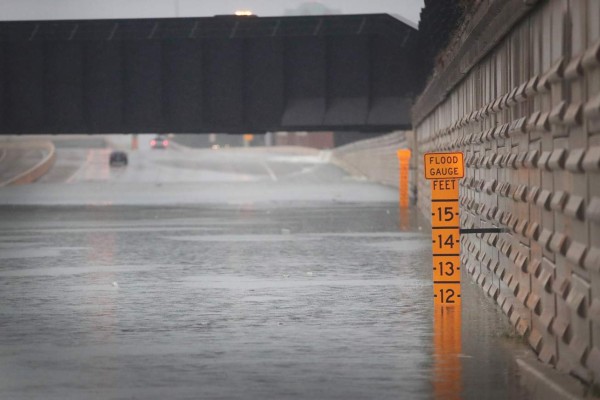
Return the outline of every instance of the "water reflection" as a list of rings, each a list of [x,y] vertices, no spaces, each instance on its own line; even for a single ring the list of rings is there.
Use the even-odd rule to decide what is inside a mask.
[[[461,354],[461,309],[460,305],[435,305],[434,311],[434,398],[440,400],[449,400],[462,399],[462,373],[460,356]]]
[[[98,288],[95,290],[85,290],[81,293],[84,303],[91,305],[90,312],[82,323],[88,323],[90,330],[94,336],[104,341],[108,340],[113,337],[115,331],[117,306],[114,293],[118,286],[116,273],[112,270],[106,270],[102,267],[113,265],[116,251],[116,234],[113,232],[91,232],[86,235],[86,239],[88,247],[87,260],[88,265],[96,266],[96,271],[85,275],[88,288]]]
[[[410,219],[410,217],[409,208],[401,206],[400,204],[399,209],[399,228],[401,231],[405,231],[412,230]]]

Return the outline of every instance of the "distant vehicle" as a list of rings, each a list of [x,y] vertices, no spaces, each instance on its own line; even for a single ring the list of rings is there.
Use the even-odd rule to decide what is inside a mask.
[[[156,149],[165,149],[168,147],[169,143],[167,137],[162,135],[159,135],[150,141],[151,148]]]
[[[122,165],[126,166],[128,163],[128,157],[126,152],[120,151],[115,150],[110,153],[109,161],[109,165],[111,166]]]

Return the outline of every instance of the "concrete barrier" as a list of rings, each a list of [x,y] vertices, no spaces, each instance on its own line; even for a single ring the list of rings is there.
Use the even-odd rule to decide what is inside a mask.
[[[399,163],[397,157],[397,149],[406,148],[412,149],[414,144],[414,136],[412,132],[408,131],[399,131],[390,134],[360,141],[333,149],[331,161],[355,176],[362,176],[376,182],[391,186],[399,187]],[[411,176],[410,180],[411,192],[413,198],[416,191],[416,158],[413,156],[410,163]]]
[[[3,182],[0,182],[0,186],[17,185],[25,184],[34,182],[48,172],[48,171],[53,165],[56,158],[55,145],[50,141],[35,141],[33,142],[16,142],[16,144],[12,144],[7,148],[30,147],[40,148],[46,150],[46,155],[37,164],[25,171]]]

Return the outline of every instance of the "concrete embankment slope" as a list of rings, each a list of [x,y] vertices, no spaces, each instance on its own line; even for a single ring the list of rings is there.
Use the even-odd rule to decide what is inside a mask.
[[[17,185],[30,183],[35,181],[47,173],[52,166],[56,158],[55,147],[51,141],[43,140],[34,140],[20,139],[22,140],[0,141],[0,186]]]

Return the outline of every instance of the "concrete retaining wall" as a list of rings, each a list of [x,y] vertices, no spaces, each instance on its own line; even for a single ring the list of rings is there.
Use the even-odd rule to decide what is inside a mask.
[[[464,269],[498,305],[542,360],[589,383],[600,383],[600,0],[558,0],[538,1],[489,0],[482,2],[459,36],[448,65],[441,69],[414,107],[414,123],[420,156],[428,151],[463,151],[466,159],[466,177],[461,182],[461,218],[463,227],[504,227],[508,233],[464,236],[461,246]],[[423,179],[422,165],[419,161],[419,205],[426,216],[430,214],[429,183]]]
[[[392,186],[398,187],[399,183],[399,163],[397,157],[396,150],[403,148],[413,148],[415,144],[413,132],[398,131],[390,134],[356,142],[336,148],[333,152],[333,162],[355,175],[361,175],[368,178],[373,181]],[[416,177],[416,164],[414,156],[411,165],[411,177]],[[416,182],[411,180],[411,193],[416,193]]]

